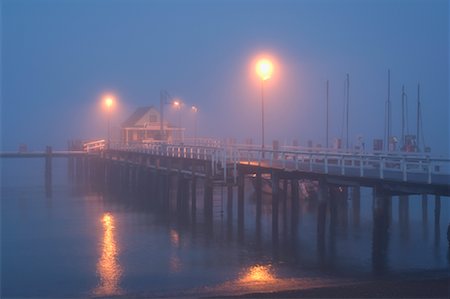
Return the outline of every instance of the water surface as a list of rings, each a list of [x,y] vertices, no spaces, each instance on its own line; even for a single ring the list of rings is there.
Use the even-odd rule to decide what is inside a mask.
[[[1,164],[1,297],[98,297],[115,295],[145,297],[231,294],[332,285],[379,279],[401,279],[446,276],[449,262],[446,234],[450,219],[449,198],[442,197],[438,223],[435,217],[435,196],[410,196],[406,198],[393,197],[387,222],[374,217],[372,189],[362,189],[359,208],[353,204],[352,196],[338,202],[334,214],[328,208],[323,238],[318,238],[317,223],[317,204],[313,193],[310,199],[301,199],[297,226],[293,231],[289,216],[283,217],[284,206],[281,200],[278,242],[273,243],[271,216],[271,195],[263,195],[260,229],[256,224],[256,199],[252,185],[248,180],[245,187],[245,218],[244,229],[240,234],[237,224],[237,197],[234,189],[231,216],[228,212],[226,188],[218,186],[214,189],[213,222],[209,224],[203,216],[203,191],[201,181],[198,185],[197,212],[194,222],[190,211],[186,217],[176,210],[176,184],[173,184],[167,199],[171,202],[169,210],[162,211],[151,204],[154,194],[143,196],[105,192],[102,188],[73,183],[67,176],[67,162],[63,159],[54,161],[53,192],[50,198],[46,196],[44,180],[44,162],[38,159],[16,160],[2,159]],[[290,215],[290,204],[286,204],[286,214]]]

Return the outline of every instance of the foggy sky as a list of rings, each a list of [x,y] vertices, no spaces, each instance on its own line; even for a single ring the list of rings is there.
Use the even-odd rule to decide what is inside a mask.
[[[137,106],[158,105],[161,88],[184,101],[187,108],[195,103],[199,108],[199,135],[213,137],[251,138],[260,143],[260,83],[254,72],[253,60],[260,54],[270,54],[276,61],[273,77],[266,83],[266,140],[279,139],[283,145],[297,138],[303,146],[311,138],[315,144],[325,144],[325,81],[330,80],[330,140],[342,135],[344,88],[345,75],[350,73],[350,144],[361,134],[370,148],[373,138],[384,138],[384,107],[387,96],[387,70],[391,68],[391,97],[393,108],[393,135],[400,136],[401,87],[405,85],[409,103],[409,132],[415,134],[416,92],[418,81],[421,85],[425,140],[435,153],[449,153],[450,124],[449,83],[449,6],[446,0],[418,0],[307,1],[303,0],[281,1],[193,1],[67,0],[61,1],[3,0],[1,10],[1,130],[2,150],[16,150],[20,143],[27,143],[31,150],[42,150],[46,144],[62,150],[69,139],[101,138],[106,136],[106,116],[99,106],[100,97],[106,92],[113,92],[120,102],[113,117],[113,125],[118,126]],[[181,118],[189,136],[193,134],[193,115],[186,108]],[[172,122],[176,116],[169,105],[164,109]]]

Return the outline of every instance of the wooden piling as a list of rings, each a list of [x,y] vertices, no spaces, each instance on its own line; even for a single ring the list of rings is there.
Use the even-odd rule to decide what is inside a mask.
[[[298,229],[299,209],[299,183],[297,179],[292,179],[291,182],[291,237],[294,241],[296,238]]]
[[[260,241],[261,229],[261,224],[262,204],[262,177],[261,170],[262,169],[258,168],[255,179],[256,181],[255,187],[256,197],[256,239]]]
[[[399,218],[400,236],[404,239],[409,239],[409,200],[408,196],[407,196],[401,195],[403,196],[399,196],[399,210],[398,208],[399,214]]]
[[[230,225],[232,224],[233,216],[233,185],[229,184],[228,186],[227,184],[227,221],[228,225]]]
[[[387,251],[389,240],[388,231],[390,223],[390,204],[391,198],[385,194],[378,188],[374,188],[374,204],[373,219],[372,256],[372,264],[373,272],[378,275],[384,274],[387,269]]]
[[[211,179],[212,178],[206,177],[204,183],[204,212],[205,222],[209,224],[207,225],[212,225],[213,215],[213,183]]]
[[[360,225],[360,187],[358,186],[354,186],[356,187],[353,187],[352,201],[352,205],[353,223],[354,227],[359,227]]]
[[[275,243],[279,242],[278,241],[278,218],[279,210],[278,212],[279,204],[280,191],[279,188],[279,178],[278,173],[274,172],[272,172],[272,241]]]
[[[238,204],[237,208],[238,218],[238,223],[237,227],[238,231],[238,239],[242,242],[244,239],[244,197],[245,177],[244,175],[241,171],[238,176]]]
[[[317,247],[319,256],[322,260],[325,254],[325,242],[326,222],[327,206],[329,189],[327,184],[323,181],[319,181],[318,199],[318,203],[317,214],[318,212],[317,221]]]
[[[191,210],[192,222],[195,223],[196,221],[197,200],[197,179],[195,175],[191,178]]]
[[[434,238],[435,248],[439,248],[440,240],[440,218],[441,202],[440,195],[435,195],[435,199],[434,220]]]
[[[288,200],[288,181],[289,180],[285,179],[283,181],[283,190],[282,211],[283,231],[283,237],[285,241],[287,240],[288,228],[287,202]]]
[[[423,233],[423,237],[426,241],[428,238],[428,199],[426,194],[423,194],[421,203],[422,205],[422,223]]]

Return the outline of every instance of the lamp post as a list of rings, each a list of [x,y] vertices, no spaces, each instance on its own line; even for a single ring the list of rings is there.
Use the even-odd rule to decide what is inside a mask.
[[[197,117],[198,108],[196,106],[192,106],[191,109],[194,113],[194,145],[197,145],[197,126],[198,122]]]
[[[110,142],[111,134],[110,125],[111,111],[113,104],[114,101],[112,97],[111,96],[107,96],[104,101],[105,105],[107,109],[107,147],[109,150],[110,146]]]
[[[256,71],[261,80],[261,113],[262,117],[261,118],[262,124],[261,128],[262,138],[262,147],[261,145],[262,157],[264,158],[265,139],[264,124],[264,82],[270,78],[272,74],[273,70],[273,66],[270,60],[266,59],[261,59],[257,62],[256,67]]]
[[[181,119],[181,108],[182,104],[180,100],[175,100],[173,103],[174,108],[178,110],[178,120],[179,126],[180,140],[182,143],[183,139],[182,136]]]

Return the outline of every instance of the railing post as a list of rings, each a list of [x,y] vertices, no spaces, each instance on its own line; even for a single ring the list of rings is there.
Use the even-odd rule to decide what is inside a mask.
[[[428,162],[427,160],[428,164],[427,162],[428,168],[428,184],[431,184],[431,177],[432,167],[431,162],[427,157]]]
[[[325,173],[328,174],[328,156],[326,153],[324,159],[325,169]]]
[[[310,154],[309,157],[309,169],[312,173],[312,154]]]
[[[295,156],[294,155],[296,170],[300,169],[299,168],[299,165],[298,156],[296,153]]]
[[[340,160],[341,164],[341,175],[344,175],[345,173],[345,162],[343,154],[341,157],[341,162]]]

